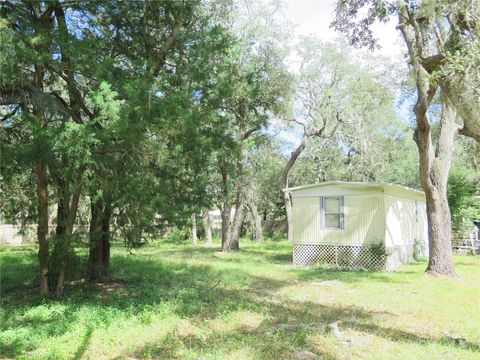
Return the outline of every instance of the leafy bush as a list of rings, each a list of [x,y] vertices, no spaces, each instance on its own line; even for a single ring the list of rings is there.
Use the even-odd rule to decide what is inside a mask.
[[[449,176],[447,194],[452,217],[452,221],[454,230],[459,236],[466,236],[474,226],[473,222],[480,219],[480,205],[478,183],[478,175],[474,174],[473,172],[463,168],[453,168]]]
[[[369,250],[374,256],[383,257],[388,255],[388,252],[383,242],[376,242],[368,245],[367,246]]]
[[[280,242],[278,241],[283,241],[287,239],[287,235],[286,232],[280,231],[276,232],[274,232],[271,237],[269,236],[265,236],[265,240],[269,241]]]
[[[183,244],[189,240],[190,238],[190,233],[189,229],[185,227],[182,228],[178,227],[174,227],[171,231],[168,232],[162,237],[161,241],[165,243],[174,244]]]

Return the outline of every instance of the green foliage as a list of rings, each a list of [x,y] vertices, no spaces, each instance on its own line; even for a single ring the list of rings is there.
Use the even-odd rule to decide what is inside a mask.
[[[285,240],[287,237],[286,233],[281,231],[276,231],[275,233],[274,231],[271,237],[267,236],[265,238],[266,241],[270,241],[275,242],[285,241]]]
[[[174,244],[178,245],[183,244],[185,245],[186,243],[191,241],[191,237],[190,230],[186,227],[174,227],[168,231],[167,232],[161,239],[160,241],[169,244]]]
[[[416,188],[420,187],[418,172],[418,153],[413,138],[413,131],[401,120],[397,117],[394,100],[399,88],[399,84],[389,81],[394,76],[396,64],[390,60],[364,53],[354,54],[360,61],[352,62],[353,55],[344,43],[323,44],[317,40],[308,38],[302,42],[302,52],[305,62],[302,71],[304,84],[299,86],[300,99],[304,99],[298,119],[303,120],[307,127],[307,133],[317,130],[324,124],[328,124],[321,137],[313,136],[308,139],[306,148],[293,169],[290,178],[290,186],[333,180],[395,183]],[[327,135],[336,127],[336,132],[331,136]]]
[[[452,220],[454,228],[460,235],[465,235],[469,233],[474,226],[473,221],[480,221],[480,193],[478,185],[480,179],[478,174],[473,173],[464,168],[457,168],[453,167],[449,175],[447,194],[450,208],[452,215]]]

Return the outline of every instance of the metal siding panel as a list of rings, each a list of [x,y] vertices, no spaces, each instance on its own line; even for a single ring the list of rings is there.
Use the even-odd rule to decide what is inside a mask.
[[[325,226],[324,220],[325,206],[325,201],[324,197],[320,197],[320,216],[319,223],[320,229],[323,229]]]
[[[317,197],[313,197],[311,198],[298,198],[294,199],[293,210],[293,223],[294,243],[301,243],[318,242],[320,226],[319,228],[320,213],[319,198]]]
[[[396,246],[413,245],[415,241],[419,236],[419,228],[421,220],[419,215],[419,223],[416,222],[415,209],[415,200],[391,195],[386,195],[386,234],[387,246],[391,247]]]
[[[340,227],[343,231],[345,228],[345,222],[344,205],[344,197],[343,195],[340,199]]]
[[[383,200],[382,195],[373,193],[375,194],[369,195],[344,196],[344,220],[345,224],[344,229],[336,230],[321,230],[321,234],[320,239],[321,243],[330,244],[361,245],[367,243],[372,243],[376,241],[383,241],[384,231],[384,223]]]
[[[333,244],[360,245],[377,241],[383,241],[385,230],[385,217],[382,194],[375,193],[368,195],[358,195],[344,196],[343,201],[345,229],[329,230],[320,228],[320,218],[321,210],[319,197],[298,197],[293,199],[293,217],[294,243],[316,243]]]
[[[381,188],[375,188],[355,187],[347,186],[331,185],[329,186],[321,186],[303,189],[292,191],[292,195],[294,198],[301,197],[309,197],[332,196],[340,196],[363,195],[369,195],[377,193],[381,193]]]

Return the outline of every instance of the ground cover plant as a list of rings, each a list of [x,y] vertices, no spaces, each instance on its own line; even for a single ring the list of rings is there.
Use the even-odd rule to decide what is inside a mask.
[[[35,246],[1,246],[1,297],[0,352],[2,358],[77,359],[125,359],[148,358],[177,359],[291,359],[300,358],[347,359],[477,359],[480,355],[480,283],[480,258],[473,256],[456,256],[455,263],[459,278],[432,277],[424,274],[425,261],[409,264],[394,272],[357,271],[351,272],[320,266],[302,268],[291,265],[291,245],[285,241],[256,244],[244,241],[243,249],[234,253],[220,252],[218,244],[203,246],[154,243],[129,251],[119,245],[113,245],[109,281],[91,284],[81,280],[67,282],[63,299],[47,298],[38,295],[38,280],[32,277],[37,260]]]

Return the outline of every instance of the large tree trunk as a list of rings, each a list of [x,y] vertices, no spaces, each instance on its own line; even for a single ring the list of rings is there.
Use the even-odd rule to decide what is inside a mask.
[[[225,251],[229,251],[230,237],[231,236],[230,231],[231,206],[228,201],[229,200],[225,200],[223,206],[221,210],[221,216],[222,222],[221,226],[222,246],[222,250]]]
[[[63,294],[68,247],[69,247],[68,221],[69,217],[69,193],[66,182],[63,178],[59,177],[57,179],[58,196],[57,209],[57,214],[54,246],[51,258],[50,271],[57,276],[55,295],[60,296]]]
[[[106,205],[100,200],[91,202],[91,215],[89,235],[90,239],[90,248],[87,269],[87,279],[92,282],[97,281],[108,274],[110,259],[110,220],[112,210],[110,204]]]
[[[212,243],[212,236],[211,223],[209,214],[208,210],[204,210],[203,213],[203,224],[205,236],[205,242],[207,245],[211,245]]]
[[[222,251],[228,251],[229,247],[230,239],[230,228],[231,206],[229,196],[229,192],[228,185],[229,177],[225,167],[221,168],[222,181],[222,185],[223,189],[222,188],[223,202],[221,212],[221,218],[222,222],[221,227]]]
[[[103,275],[106,276],[109,274],[110,262],[110,234],[111,236],[110,227],[110,223],[112,212],[112,208],[110,204],[106,204],[103,210],[101,222],[102,226],[102,253],[101,257],[102,261],[102,267]]]
[[[47,172],[47,166],[44,160],[41,158],[35,162],[35,172],[37,180],[38,215],[37,226],[37,237],[39,245],[38,257],[39,259],[39,272],[40,294],[49,294],[48,277],[48,261],[49,255],[48,232],[48,195]],[[42,66],[35,66],[34,82],[37,88],[41,90],[43,89],[44,70]],[[34,111],[43,130],[47,125],[47,121],[44,112],[39,103],[34,106]]]
[[[454,136],[460,127],[456,124],[456,113],[450,102],[444,97],[441,121],[441,128],[436,151],[434,151],[431,136],[431,129],[426,118],[427,114],[421,111],[421,107],[416,108],[416,114],[420,119],[415,136],[420,155],[420,170],[422,185],[426,195],[427,203],[427,215],[429,227],[429,262],[426,271],[431,274],[438,274],[454,276],[455,272],[453,262],[451,228],[451,216],[447,199],[447,183],[453,149]]]
[[[56,234],[54,247],[52,257],[55,261],[54,267],[57,274],[57,281],[55,294],[58,297],[63,294],[65,281],[68,256],[67,257],[71,244],[71,239],[73,232],[73,228],[77,214],[81,190],[81,179],[83,170],[80,170],[77,183],[73,194],[70,200],[70,192],[65,181],[61,176],[57,177],[58,196],[57,215]]]
[[[48,259],[49,255],[48,236],[48,198],[47,175],[46,164],[40,160],[35,163],[35,171],[37,178],[38,215],[37,228],[37,237],[39,245],[38,257],[39,259],[39,272],[40,294],[49,294],[48,279],[47,277],[48,273]]]
[[[289,241],[293,241],[293,216],[291,196],[289,192],[285,191],[288,187],[289,172],[295,163],[302,151],[305,149],[307,136],[304,136],[299,144],[295,150],[291,154],[290,158],[287,163],[284,169],[282,177],[282,186],[283,196],[286,214],[287,226],[287,236]]]
[[[91,200],[91,213],[89,233],[89,244],[90,246],[88,263],[87,268],[87,279],[91,281],[96,281],[100,278],[101,272],[100,267],[102,255],[101,224],[101,217],[102,209],[100,200],[95,201]]]
[[[256,241],[259,242],[263,242],[264,238],[263,237],[263,232],[262,221],[257,208],[254,202],[250,201],[248,204],[248,206],[252,215],[254,222],[254,236]]]
[[[198,241],[197,233],[196,218],[196,214],[192,214],[191,217],[191,227],[192,239],[192,243],[193,245],[197,245]]]
[[[245,216],[243,200],[240,193],[237,197],[234,219],[232,226],[228,247],[224,248],[224,251],[232,251],[239,250],[239,240],[241,235],[241,231]]]
[[[438,274],[450,276],[455,276],[453,261],[451,238],[451,218],[446,194],[448,177],[453,149],[454,136],[459,127],[456,121],[457,114],[448,97],[442,94],[442,112],[440,124],[440,134],[435,148],[432,141],[432,131],[428,113],[430,106],[434,99],[438,86],[431,82],[431,78],[421,62],[421,58],[426,58],[430,50],[421,31],[421,25],[417,23],[406,2],[401,6],[399,14],[400,28],[409,52],[410,59],[415,77],[417,92],[417,99],[414,109],[417,127],[414,136],[419,151],[420,159],[419,165],[421,182],[426,196],[429,239],[429,262],[426,272],[434,275]]]

